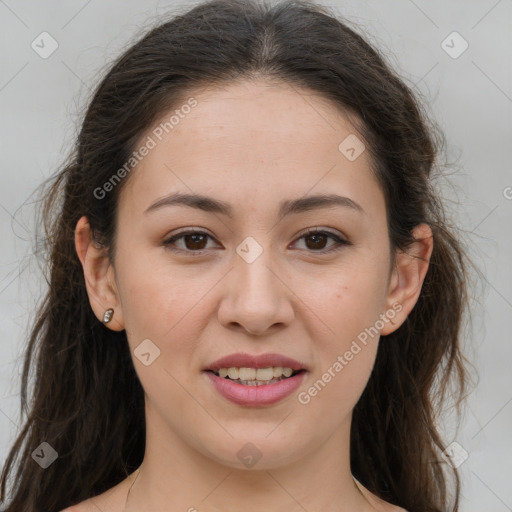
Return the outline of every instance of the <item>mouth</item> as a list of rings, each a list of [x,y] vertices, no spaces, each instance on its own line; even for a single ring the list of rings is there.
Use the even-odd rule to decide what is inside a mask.
[[[267,367],[263,368],[231,367],[224,367],[217,370],[204,370],[218,377],[243,386],[262,386],[271,385],[296,376],[306,372],[306,369],[294,370],[288,367]]]
[[[261,407],[275,404],[292,394],[305,380],[308,369],[304,364],[294,359],[280,354],[270,353],[255,355],[244,353],[239,353],[226,356],[212,363],[202,370],[207,379],[220,396],[240,406],[251,407]]]
[[[207,370],[203,372],[213,389],[223,398],[239,406],[254,408],[270,406],[283,400],[299,388],[304,381],[308,372],[306,369],[294,370],[286,367],[244,368],[229,367],[216,370]]]

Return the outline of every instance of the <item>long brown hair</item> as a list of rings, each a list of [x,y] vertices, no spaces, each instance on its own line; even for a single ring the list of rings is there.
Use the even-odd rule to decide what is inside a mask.
[[[88,108],[70,161],[48,181],[41,211],[48,261],[48,290],[34,321],[24,361],[21,398],[26,419],[2,470],[1,499],[5,501],[8,478],[13,480],[8,512],[56,511],[101,493],[117,484],[142,463],[145,446],[144,396],[131,359],[125,332],[112,332],[97,320],[90,307],[81,265],[74,247],[74,231],[78,220],[86,214],[96,240],[105,246],[114,262],[116,209],[119,195],[129,176],[101,199],[95,192],[125,164],[139,139],[164,112],[179,105],[192,89],[260,75],[312,90],[361,119],[360,130],[374,162],[374,171],[385,196],[391,248],[406,250],[413,240],[411,232],[419,223],[427,223],[433,230],[434,250],[419,300],[404,324],[380,343],[371,378],[353,413],[351,440],[351,463],[353,475],[374,494],[411,512],[442,512],[458,510],[459,480],[456,470],[441,462],[444,444],[438,431],[437,408],[448,392],[458,405],[464,397],[468,376],[460,344],[468,297],[467,260],[460,238],[448,222],[431,178],[440,170],[437,157],[443,141],[424,112],[417,96],[388,65],[383,56],[328,8],[303,0],[288,0],[272,5],[246,0],[215,0],[198,5],[151,30],[117,60],[95,91]],[[58,452],[58,459],[45,470],[35,463],[30,454],[44,441]],[[33,389],[27,384],[33,374]]]

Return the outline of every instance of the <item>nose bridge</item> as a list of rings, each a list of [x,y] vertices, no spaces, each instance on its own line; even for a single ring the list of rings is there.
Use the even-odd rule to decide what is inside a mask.
[[[293,315],[293,310],[286,287],[275,274],[279,275],[278,260],[272,252],[268,244],[264,246],[253,237],[248,237],[236,247],[236,253],[233,258],[233,270],[230,274],[231,281],[219,311],[219,320],[225,324],[238,324],[252,333],[262,333],[275,324],[284,324],[289,323]]]
[[[249,305],[253,300],[257,303],[261,302],[260,307],[262,307],[266,304],[269,308],[271,303],[276,304],[278,299],[277,294],[282,293],[282,290],[278,290],[275,274],[269,270],[272,266],[276,266],[276,259],[273,254],[269,243],[264,246],[253,237],[248,237],[240,243],[236,249],[237,256],[234,261],[235,265],[235,271],[237,282],[236,293],[240,301],[247,303]],[[259,237],[261,242],[262,237]]]
[[[269,270],[272,266],[271,257],[261,255],[255,261],[248,263],[243,260],[237,262],[237,277],[239,285],[237,289],[240,294],[249,298],[264,298],[274,300],[279,292],[276,285],[276,275]]]

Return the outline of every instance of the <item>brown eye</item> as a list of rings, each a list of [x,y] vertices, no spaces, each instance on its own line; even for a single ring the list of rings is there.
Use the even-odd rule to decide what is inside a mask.
[[[311,242],[310,244],[306,243],[307,247],[310,249],[316,250],[320,250],[324,249],[326,244],[329,237],[322,233],[315,233],[317,234],[312,234],[305,236],[306,241],[308,238]]]
[[[207,241],[207,236],[203,234],[188,234],[183,237],[184,243],[186,248],[190,250],[200,250],[204,249]]]
[[[205,232],[199,231],[191,230],[176,234],[163,242],[163,245],[174,251],[178,252],[187,253],[191,255],[199,255],[205,252],[208,247],[207,247],[209,239],[214,240],[212,236]]]
[[[322,253],[324,254],[341,249],[345,246],[352,245],[349,241],[343,239],[336,234],[328,231],[310,230],[303,235],[297,240],[304,240],[305,249],[314,252]],[[329,240],[334,242],[327,246]]]

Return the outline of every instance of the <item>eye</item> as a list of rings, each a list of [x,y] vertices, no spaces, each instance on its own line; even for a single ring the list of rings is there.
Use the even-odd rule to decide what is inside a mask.
[[[213,237],[204,231],[192,230],[187,230],[174,235],[163,242],[164,245],[174,251],[178,252],[195,253],[194,255],[198,255],[203,253],[207,249],[206,245],[209,238],[213,240]],[[182,242],[180,247],[175,246],[178,241]]]
[[[327,253],[341,249],[345,246],[352,244],[336,234],[329,231],[312,228],[297,239],[300,240],[305,239],[306,248],[314,252]],[[326,249],[325,245],[330,238],[334,243]]]
[[[195,256],[201,255],[208,249],[207,244],[209,239],[214,240],[213,237],[206,232],[197,230],[187,230],[176,234],[164,241],[163,245],[176,252],[180,252]],[[343,246],[352,245],[351,243],[332,232],[315,228],[311,228],[296,240],[304,239],[306,246],[306,250],[319,253],[329,253],[343,248]],[[334,242],[327,248],[325,247],[329,239]]]

